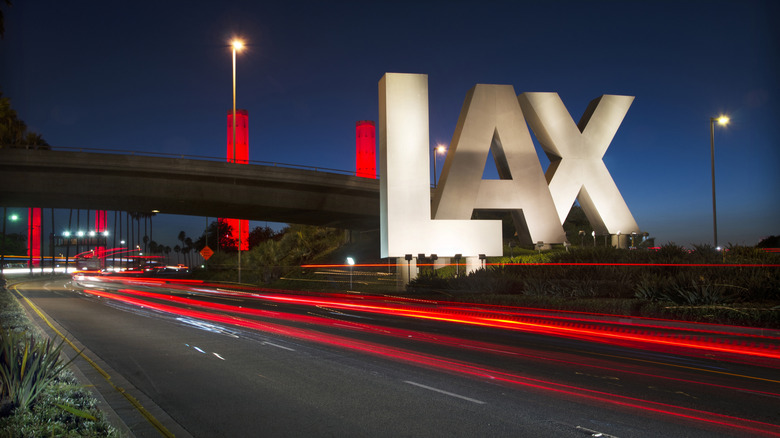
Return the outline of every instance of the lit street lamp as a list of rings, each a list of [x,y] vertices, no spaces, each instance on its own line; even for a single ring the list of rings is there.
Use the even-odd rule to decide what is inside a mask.
[[[722,115],[716,118],[712,117],[710,119],[711,147],[711,163],[712,185],[712,194],[713,216],[714,244],[714,248],[718,248],[717,228],[716,205],[715,174],[714,153],[714,124],[717,120],[718,125],[724,126],[729,123],[729,117]]]
[[[354,259],[351,257],[347,257],[346,261],[350,268],[350,291],[352,288],[352,281],[353,267],[355,263]]]
[[[233,105],[232,110],[233,124],[232,128],[233,158],[233,163],[237,163],[236,156],[236,75],[236,53],[242,50],[244,46],[243,40],[235,39],[231,42],[232,50],[232,89]],[[241,219],[238,219],[238,226],[238,282],[241,283],[241,263],[242,229]]]
[[[437,154],[441,154],[446,153],[446,147],[440,144],[438,145],[432,149],[433,162],[434,178],[434,183],[433,185],[435,189],[437,186]]]

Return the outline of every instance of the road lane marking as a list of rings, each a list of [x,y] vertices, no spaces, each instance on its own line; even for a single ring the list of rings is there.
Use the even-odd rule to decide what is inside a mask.
[[[591,437],[613,438],[618,438],[616,436],[597,431],[587,428],[580,426],[576,426],[575,429],[579,431],[584,431],[582,432],[589,433]]]
[[[52,324],[40,309],[36,306],[25,296],[24,297],[15,284],[12,288],[49,327],[69,345],[107,381],[109,385],[126,398],[135,409],[165,437],[175,438],[175,435],[171,432],[158,420],[149,412],[144,408],[136,398],[127,393],[125,389],[114,384],[110,375],[80,350],[57,329]]]
[[[682,365],[665,362],[636,358],[625,356],[615,355],[574,349],[572,351],[598,356],[622,359],[659,365],[672,367],[692,370],[704,372],[748,379],[764,381],[775,383],[780,383],[780,380],[776,380],[765,378],[721,371],[691,366]]]
[[[268,345],[283,349],[290,351],[295,351],[294,349],[277,344],[271,342],[265,341],[261,343],[263,344],[261,345]]]
[[[450,392],[422,384],[410,381],[404,381],[404,383],[410,384],[416,386],[433,391],[450,396],[462,399],[473,403],[482,404],[486,404],[486,402]]]

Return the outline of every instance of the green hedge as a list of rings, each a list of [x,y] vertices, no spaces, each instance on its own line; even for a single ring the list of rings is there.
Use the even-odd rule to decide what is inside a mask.
[[[449,271],[424,270],[409,286],[409,291],[419,293],[441,293],[459,299],[479,300],[501,304],[521,302],[569,310],[590,311],[771,327],[780,327],[780,267],[767,265],[780,265],[780,255],[748,247],[730,247],[723,253],[705,245],[688,249],[671,243],[656,250],[629,250],[599,247],[522,254],[512,258],[502,258],[488,261],[497,264],[456,279]],[[597,264],[593,265],[540,265],[536,263]]]

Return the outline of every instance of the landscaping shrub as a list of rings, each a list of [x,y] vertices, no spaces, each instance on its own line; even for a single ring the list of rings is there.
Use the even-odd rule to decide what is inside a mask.
[[[25,410],[29,408],[32,403],[68,364],[64,364],[60,358],[63,342],[56,346],[49,340],[39,342],[25,333],[2,331],[0,345],[0,394],[4,398],[8,398],[13,408]]]
[[[497,295],[496,303],[519,302],[524,300],[513,296],[527,297],[526,303],[541,300],[578,301],[579,310],[597,311],[607,299],[623,299],[632,314],[727,323],[751,324],[776,327],[780,325],[780,268],[771,265],[780,265],[780,256],[754,248],[732,246],[722,251],[707,245],[694,246],[692,250],[672,243],[656,250],[630,250],[607,247],[593,247],[525,254],[490,261],[505,264],[489,267],[466,276],[450,278],[427,274],[420,276],[409,285],[411,290],[433,290],[480,296]],[[555,265],[555,263],[592,264],[598,265]],[[735,310],[735,304],[740,304],[740,310]]]
[[[66,368],[68,364],[60,360],[61,343],[56,345],[50,341],[40,341],[35,328],[28,320],[22,307],[6,288],[0,288],[0,350],[0,435],[5,438],[70,437],[117,437],[122,435],[107,422],[103,414],[97,409],[97,401],[76,380]]]

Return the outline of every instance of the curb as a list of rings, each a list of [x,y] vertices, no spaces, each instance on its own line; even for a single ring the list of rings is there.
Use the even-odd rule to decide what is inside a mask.
[[[55,340],[64,336],[68,345],[63,348],[63,354],[70,360],[75,357],[80,356],[70,364],[69,368],[80,383],[84,385],[99,402],[98,407],[106,416],[108,422],[125,437],[177,437],[192,438],[191,434],[166,413],[163,409],[94,353],[78,341],[75,337],[39,308],[32,309],[27,301],[16,297],[32,324],[48,337]],[[24,282],[8,283],[8,289]]]

